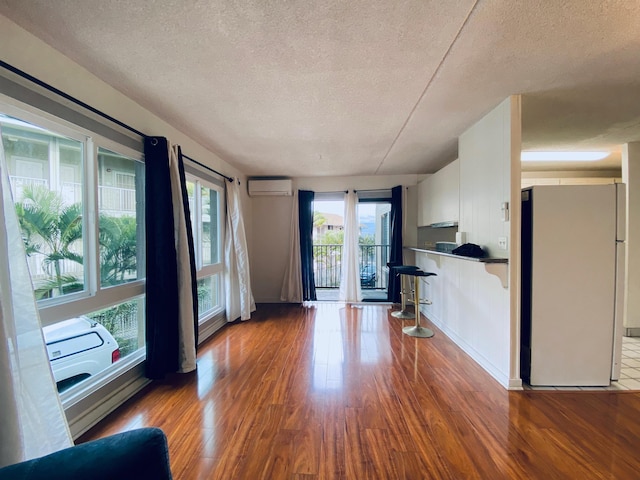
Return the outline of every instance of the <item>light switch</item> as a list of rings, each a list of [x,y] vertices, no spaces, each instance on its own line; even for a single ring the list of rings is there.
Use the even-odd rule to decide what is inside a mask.
[[[503,202],[501,205],[501,219],[504,223],[505,222],[509,221],[509,202]]]
[[[508,248],[508,241],[507,237],[499,237],[498,240],[498,244],[499,248],[503,250],[507,250]]]

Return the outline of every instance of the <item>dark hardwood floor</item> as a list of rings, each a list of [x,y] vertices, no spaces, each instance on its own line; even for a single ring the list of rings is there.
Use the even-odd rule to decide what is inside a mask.
[[[411,323],[389,316],[389,305],[366,305],[359,309],[338,304],[323,303],[313,306],[261,305],[251,321],[226,326],[200,348],[197,372],[153,383],[84,436],[81,441],[143,426],[158,426],[167,433],[174,479],[186,479],[640,479],[640,393],[614,392],[506,391],[440,331],[431,339],[416,339],[402,334],[401,327]]]

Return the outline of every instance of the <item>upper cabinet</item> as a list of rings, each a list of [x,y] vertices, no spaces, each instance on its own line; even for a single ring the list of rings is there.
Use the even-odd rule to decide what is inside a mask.
[[[418,184],[418,204],[417,208],[418,216],[417,223],[418,227],[431,225],[431,212],[430,208],[431,204],[431,192],[430,183],[432,176],[427,178]]]
[[[460,170],[459,165],[459,160],[456,160],[440,170],[426,179],[418,185],[418,226],[427,226],[435,223],[448,222],[459,222],[459,178]]]

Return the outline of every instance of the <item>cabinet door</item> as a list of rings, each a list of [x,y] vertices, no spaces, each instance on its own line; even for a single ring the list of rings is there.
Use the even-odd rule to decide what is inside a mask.
[[[427,226],[433,223],[431,219],[431,212],[432,204],[430,183],[429,180],[433,177],[430,177],[418,184],[418,226]]]
[[[431,223],[455,221],[459,221],[459,160],[456,160],[439,171],[430,178],[431,182],[431,199],[432,203],[431,214]]]

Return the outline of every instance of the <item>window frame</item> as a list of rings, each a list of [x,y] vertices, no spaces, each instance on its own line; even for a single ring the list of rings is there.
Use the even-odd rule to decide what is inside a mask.
[[[84,265],[84,278],[85,286],[84,291],[37,301],[43,327],[70,318],[75,317],[113,306],[145,293],[146,270],[142,264],[139,269],[142,274],[138,279],[124,284],[104,287],[100,286],[99,244],[98,171],[97,167],[99,147],[127,157],[134,161],[144,163],[142,154],[103,137],[97,135],[93,138],[87,136],[87,148],[89,152],[85,160],[86,165],[83,174],[83,217],[83,250],[88,259]],[[145,259],[144,224],[144,211],[141,216],[136,213],[142,223],[143,241],[136,247],[143,249],[138,252],[138,258]]]
[[[217,288],[218,304],[213,308],[204,312],[199,312],[198,324],[202,325],[218,314],[224,311],[224,284],[223,280],[224,268],[224,248],[225,226],[224,218],[225,206],[225,188],[208,179],[203,175],[198,175],[191,168],[185,175],[186,181],[195,184],[195,196],[194,200],[195,212],[190,212],[194,220],[192,227],[194,244],[196,271],[196,281],[218,275]],[[218,230],[218,262],[203,266],[202,231],[202,204],[201,191],[203,187],[217,192],[218,196],[217,208]]]
[[[137,258],[143,260],[143,264],[137,267],[139,278],[131,282],[102,288],[100,284],[99,245],[98,172],[98,150],[102,148],[123,156],[145,165],[143,152],[117,142],[108,138],[8,96],[0,93],[0,112],[46,130],[52,134],[63,136],[82,143],[82,169],[83,259],[84,287],[82,291],[40,300],[36,302],[43,327],[71,318],[88,314],[126,302],[143,299],[146,293],[146,269],[144,263],[146,256],[145,248],[144,201],[136,208],[137,223],[141,241],[137,243]],[[60,398],[65,409],[81,401],[143,362],[146,358],[146,352],[143,346],[129,355],[123,358],[109,368],[91,377],[91,381],[83,382],[77,386],[59,394]]]

